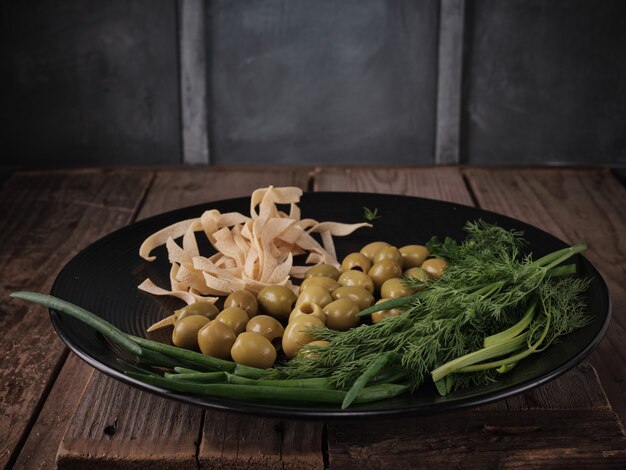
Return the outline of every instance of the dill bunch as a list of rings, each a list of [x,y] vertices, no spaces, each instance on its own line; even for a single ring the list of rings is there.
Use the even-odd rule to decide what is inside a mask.
[[[498,374],[511,369],[517,362],[516,354],[526,356],[544,349],[560,337],[586,324],[584,295],[589,282],[577,278],[556,276],[573,273],[571,267],[556,267],[562,262],[586,248],[583,244],[555,252],[537,260],[521,254],[526,245],[521,232],[508,230],[480,221],[466,223],[467,237],[461,244],[447,237],[443,241],[433,238],[428,244],[431,254],[449,260],[449,266],[442,277],[414,295],[380,304],[365,310],[361,314],[403,305],[404,313],[372,325],[365,324],[344,332],[318,327],[311,332],[332,343],[326,348],[305,347],[302,354],[273,370],[273,375],[284,378],[327,377],[336,388],[349,389],[381,355],[393,353],[399,359],[389,367],[402,370],[404,381],[414,390],[432,375],[441,394],[471,385],[488,383],[496,379]],[[495,345],[485,346],[485,338],[494,337]],[[499,363],[484,362],[495,357],[500,357]],[[512,353],[513,359],[507,362],[501,358]],[[416,287],[422,281],[410,280]]]

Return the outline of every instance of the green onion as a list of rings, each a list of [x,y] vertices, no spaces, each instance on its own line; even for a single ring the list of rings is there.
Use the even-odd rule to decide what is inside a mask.
[[[214,370],[218,370],[230,372],[234,371],[236,366],[235,362],[223,360],[196,352],[138,337],[129,335],[129,338],[141,347],[155,351],[179,360],[184,360],[189,365],[193,364]]]
[[[399,359],[400,355],[393,351],[385,352],[373,362],[354,383],[343,400],[341,408],[344,409],[348,407],[357,397],[369,381],[385,367],[391,361]]]
[[[430,372],[434,383],[450,374],[458,371],[458,370],[485,360],[501,356],[519,350],[526,342],[528,338],[528,333],[525,333],[507,342],[501,343],[466,354],[446,363]]]
[[[244,385],[234,384],[210,383],[206,384],[174,380],[145,374],[139,374],[132,371],[125,374],[134,379],[150,384],[176,391],[220,398],[248,400],[267,400],[289,402],[302,402],[338,404],[342,403],[347,393],[343,391],[326,389],[308,388],[296,389],[277,386]],[[355,399],[353,403],[367,403],[395,397],[408,391],[408,386],[393,384],[380,384],[364,388]]]
[[[532,303],[518,323],[501,332],[484,338],[484,347],[486,348],[502,342],[507,341],[521,334],[529,325],[534,317],[536,305],[536,301]]]

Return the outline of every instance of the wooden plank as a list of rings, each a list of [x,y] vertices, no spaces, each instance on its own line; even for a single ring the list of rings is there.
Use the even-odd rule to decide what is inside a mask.
[[[605,468],[617,468],[626,465],[626,450],[624,437],[612,412],[582,410],[568,411],[525,410],[521,411],[489,411],[456,413],[448,419],[443,415],[400,420],[377,422],[374,430],[362,424],[328,424],[329,468],[413,468],[418,461],[420,468],[509,468],[513,467],[528,468],[586,468],[600,464]]]
[[[141,212],[140,217],[145,217],[186,206],[203,203],[216,200],[249,196],[254,189],[271,185],[278,186],[296,186],[307,189],[310,170],[304,167],[300,168],[279,168],[237,169],[197,167],[192,170],[169,170],[159,171],[147,200]]]
[[[183,162],[187,164],[209,164],[209,152],[207,110],[207,37],[205,28],[207,19],[204,0],[179,0],[178,4],[179,32],[180,84],[183,156]]]
[[[466,412],[449,414],[447,419],[441,417],[421,418],[417,420],[404,420],[399,423],[376,423],[376,433],[361,425],[328,425],[329,463],[331,467],[348,468],[412,467],[418,460],[421,466],[433,465],[466,466],[472,449],[480,448],[480,461],[470,460],[478,466],[496,466],[508,453],[490,442],[501,443],[511,439],[507,434],[525,436],[517,454],[512,453],[506,465],[531,463],[532,453],[524,455],[525,446],[532,446],[535,439],[545,445],[559,419],[587,419],[600,429],[605,429],[608,435],[615,436],[614,446],[618,451],[613,455],[610,447],[597,447],[596,451],[585,454],[568,450],[569,454],[588,462],[607,461],[604,456],[611,454],[614,462],[623,463],[625,443],[620,426],[607,403],[592,367],[584,364],[562,377],[528,393]],[[459,170],[454,168],[430,169],[380,169],[366,170],[344,169],[320,169],[316,175],[315,186],[316,190],[334,190],[384,192],[430,197],[468,204],[473,203]],[[567,440],[557,440],[551,446],[561,448]],[[582,412],[585,417],[572,412],[573,408]],[[543,455],[543,464],[550,464]],[[397,429],[403,429],[399,438]],[[546,429],[546,437],[540,434]]]
[[[484,407],[447,414],[377,422],[374,430],[360,423],[331,423],[327,425],[330,468],[412,468],[417,461],[421,467],[486,468],[514,467],[531,468],[560,465],[564,468],[583,468],[597,464],[616,467],[626,464],[626,438],[620,423],[608,405],[593,369],[587,365],[582,365],[567,374],[565,381],[552,381],[547,387],[566,383],[567,387],[550,389],[542,386],[547,395],[555,397],[555,392],[566,390],[570,396],[568,400],[553,399],[517,410],[504,407]]]
[[[313,422],[289,421],[213,412],[207,412],[199,458],[200,468],[237,469],[241,468],[254,469],[274,468],[279,469],[310,469],[323,468],[322,439],[322,424]]]
[[[463,45],[465,21],[465,0],[441,0],[440,5],[439,47],[438,56],[436,144],[435,155],[435,164],[460,164],[462,83],[463,61]]]
[[[53,468],[56,464],[57,451],[68,424],[76,409],[78,401],[89,381],[94,370],[90,365],[80,359],[75,354],[70,353],[53,385],[51,390],[35,423],[29,433],[28,438],[17,459],[14,468],[18,469]]]
[[[127,385],[95,371],[71,420],[58,452],[57,462],[58,468],[108,468],[139,468],[168,469],[173,468],[196,469],[195,453],[196,449],[195,441],[198,437],[202,416],[200,409],[132,389]]]
[[[626,289],[624,285],[624,268],[626,264],[626,241],[622,235],[626,230],[626,191],[607,170],[518,170],[501,170],[469,169],[465,172],[481,207],[503,213],[535,225],[571,243],[585,241],[590,245],[585,255],[598,269],[607,283],[613,304],[613,315],[611,324],[604,339],[589,359],[599,373],[601,382],[611,404],[623,422],[626,418],[626,350],[623,346],[626,342]]]
[[[81,399],[79,407],[73,417],[59,449],[58,458],[59,467],[70,468],[85,466],[104,468],[129,466],[144,467],[149,465],[161,468],[193,468],[197,465],[198,441],[201,432],[202,410],[157,397],[120,383],[115,380],[96,373]],[[270,170],[215,170],[207,168],[195,168],[191,170],[172,169],[158,172],[139,214],[140,219],[168,210],[217,199],[248,195],[256,188],[269,185],[295,185],[306,188],[309,175],[307,169],[278,171]],[[259,436],[264,436],[273,431],[273,426],[261,421],[255,428],[246,422],[248,431]],[[208,412],[205,421],[203,435],[212,435],[217,421],[212,417],[214,412]],[[116,436],[109,436],[101,432],[104,428],[117,420]],[[283,456],[290,455],[290,442],[285,440],[281,449]],[[170,446],[166,443],[171,432],[176,432],[176,446]],[[203,441],[198,457],[201,462],[205,459],[201,449],[210,449],[210,444]],[[120,403],[141,403],[141,406],[120,407]],[[229,422],[236,423],[238,418],[229,418]],[[299,452],[291,452],[297,460]],[[115,393],[103,392],[114,388]],[[142,415],[141,410],[151,410]],[[170,409],[177,409],[173,414]],[[288,458],[282,460],[288,463]]]
[[[25,289],[48,292],[54,278],[63,265],[82,248],[99,237],[129,222],[142,198],[151,178],[150,174],[117,170],[90,170],[71,172],[45,172],[17,173],[6,182],[0,194],[0,260],[3,268],[0,274],[0,296],[5,299],[0,317],[3,345],[0,373],[0,400],[2,425],[0,429],[0,467],[13,463],[39,411],[40,406],[66,355],[63,343],[58,339],[48,319],[47,309],[6,298],[11,291]],[[69,402],[60,406],[71,406]],[[48,436],[40,436],[44,441]]]
[[[201,444],[198,455],[198,460],[201,467],[245,468],[319,468],[323,466],[321,447],[322,423],[291,422],[206,411]],[[271,184],[277,186],[292,185],[307,189],[310,171],[304,168],[287,170],[270,169],[255,171],[230,171],[198,173],[188,174],[190,179],[183,182],[185,188],[192,188],[201,182],[204,194],[193,196],[194,198],[205,197],[209,194],[216,198],[224,198],[249,195],[253,189]],[[169,173],[162,175],[162,182],[157,177],[157,185],[169,180],[181,181],[173,174]],[[185,197],[187,201],[195,191],[191,190]]]
[[[315,178],[314,187],[315,191],[349,191],[383,193],[409,195],[443,200],[468,205],[473,205],[471,197],[465,186],[461,172],[457,168],[447,167],[440,168],[370,168],[366,169],[350,168],[326,168],[318,169]]]

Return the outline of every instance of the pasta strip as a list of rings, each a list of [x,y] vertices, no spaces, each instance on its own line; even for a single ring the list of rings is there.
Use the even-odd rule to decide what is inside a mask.
[[[303,193],[300,188],[292,187],[276,188],[271,186],[255,190],[250,197],[250,217],[233,211],[223,214],[214,209],[205,211],[199,218],[185,220],[164,228],[148,237],[142,244],[139,251],[140,256],[149,261],[156,259],[150,253],[157,247],[165,245],[171,265],[169,290],[158,287],[148,278],[138,288],[156,295],[169,295],[179,298],[189,304],[201,301],[215,302],[216,298],[207,295],[226,295],[236,290],[245,289],[256,294],[265,286],[273,284],[285,285],[296,292],[299,288],[291,283],[291,277],[302,278],[310,266],[294,266],[293,261],[296,255],[308,254],[306,263],[327,263],[338,267],[333,237],[349,235],[359,228],[372,226],[366,223],[348,224],[333,222],[319,222],[313,219],[301,219],[301,213],[298,203]],[[209,257],[201,256],[196,238],[198,232],[202,232],[217,252]],[[278,205],[289,205],[289,214],[278,209]],[[313,237],[312,233],[320,233],[321,244]],[[175,240],[182,237],[182,245]]]

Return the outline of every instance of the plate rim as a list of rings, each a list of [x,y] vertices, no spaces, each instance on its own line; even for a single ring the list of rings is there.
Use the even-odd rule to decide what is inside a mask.
[[[60,314],[52,308],[48,309],[51,322],[57,334],[71,351],[97,370],[111,377],[136,388],[153,394],[206,409],[226,411],[259,416],[293,419],[316,420],[349,420],[357,418],[380,419],[396,418],[402,416],[424,416],[471,408],[514,396],[544,384],[555,379],[584,361],[604,338],[612,317],[612,301],[606,282],[598,269],[584,255],[578,254],[595,270],[594,279],[598,280],[603,294],[607,302],[606,316],[596,335],[580,350],[561,365],[539,376],[528,379],[521,384],[504,387],[499,390],[458,399],[443,406],[439,403],[415,406],[376,410],[366,410],[355,408],[343,410],[337,409],[278,408],[270,402],[254,402],[206,397],[173,391],[132,378],[117,370],[103,363],[75,344],[63,328]],[[75,259],[109,240],[162,219],[167,219],[182,211],[209,210],[210,205],[245,202],[249,205],[250,195],[236,198],[220,199],[169,210],[122,226],[102,236],[90,243],[69,259],[58,273],[49,291],[54,296],[59,288],[59,283]],[[304,191],[302,197],[307,198],[319,195],[392,197],[426,201],[444,206],[456,206],[466,208],[505,219],[509,222],[528,226],[569,246],[567,242],[544,230],[527,222],[493,211],[474,206],[428,198],[415,196],[384,193],[337,191]]]

